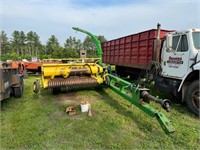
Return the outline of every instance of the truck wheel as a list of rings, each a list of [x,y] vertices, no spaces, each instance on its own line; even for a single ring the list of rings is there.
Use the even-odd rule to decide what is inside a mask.
[[[138,80],[139,78],[139,74],[132,74],[131,76],[130,74],[130,79],[133,80]]]
[[[19,87],[14,87],[14,95],[16,98],[20,98],[22,96],[23,92],[23,88],[21,84],[20,85]]]
[[[148,72],[147,76],[147,80],[150,81],[155,81],[155,80],[157,77],[157,71],[156,66],[152,66]]]
[[[34,93],[38,93],[40,89],[40,86],[39,81],[35,81],[33,84],[33,91]]]
[[[199,115],[199,110],[200,112],[199,107],[200,103],[199,98],[200,100],[199,89],[199,82],[198,80],[193,82],[188,86],[188,88],[186,92],[185,100],[188,107],[194,114]]]

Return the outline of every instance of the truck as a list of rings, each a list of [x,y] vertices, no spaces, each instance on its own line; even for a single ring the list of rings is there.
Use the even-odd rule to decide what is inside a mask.
[[[12,97],[10,96],[15,96],[17,98],[21,97],[23,94],[24,83],[23,80],[23,76],[20,72],[20,69],[18,68],[13,68],[11,63],[4,62],[0,62],[0,84],[1,82],[0,89],[0,101],[4,100],[5,99]]]
[[[199,116],[200,111],[199,104],[199,81],[200,59],[200,29],[195,28],[182,31],[170,30],[164,30],[160,28],[160,24],[158,24],[157,29],[153,29],[134,34],[119,38],[115,39],[102,43],[103,55],[103,62],[107,64],[115,65],[116,69],[116,73],[121,77],[126,77],[128,76],[133,79],[137,79],[139,77],[145,77],[150,80],[153,81],[156,88],[161,91],[168,93],[177,99],[181,99],[182,102],[186,102],[187,106],[191,112]]]

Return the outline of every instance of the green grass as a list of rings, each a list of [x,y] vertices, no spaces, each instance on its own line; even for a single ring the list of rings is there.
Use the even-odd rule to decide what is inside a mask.
[[[168,113],[161,109],[159,105],[151,103],[151,106],[163,112],[167,117],[171,119],[176,130],[176,132],[170,135],[166,135],[155,118],[150,117],[108,88],[99,88],[75,91],[53,95],[50,90],[43,90],[38,94],[34,94],[32,91],[32,84],[35,78],[36,77],[30,77],[25,80],[25,87],[23,97],[18,99],[12,98],[2,101],[1,106],[1,124],[0,128],[1,134],[1,149],[199,149],[200,142],[199,131],[200,120],[187,110],[186,106],[178,104],[173,100],[172,112]],[[81,113],[79,103],[83,100],[87,100],[91,103],[93,115],[92,117],[87,116],[87,113]],[[77,115],[73,116],[69,116],[65,111],[66,107],[72,105],[76,106],[77,110]],[[154,92],[155,93],[161,95],[161,97],[166,95]]]

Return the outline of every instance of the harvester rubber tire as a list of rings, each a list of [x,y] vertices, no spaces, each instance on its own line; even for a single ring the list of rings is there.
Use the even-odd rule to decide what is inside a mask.
[[[40,89],[40,86],[39,81],[35,81],[33,84],[33,91],[34,93],[38,93]]]
[[[105,82],[108,87],[110,84],[110,77],[107,75],[105,78]]]
[[[185,94],[185,99],[187,106],[190,110],[190,111],[194,113],[195,115],[200,116],[200,110],[199,106],[200,108],[199,104],[200,106],[199,101],[199,80],[197,80],[193,82],[189,85]]]

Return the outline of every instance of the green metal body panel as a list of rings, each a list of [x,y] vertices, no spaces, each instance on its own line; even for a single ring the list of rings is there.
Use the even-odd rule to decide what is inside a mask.
[[[110,80],[109,84],[111,89],[123,97],[136,106],[147,114],[152,117],[156,117],[156,118],[161,126],[165,133],[171,133],[175,131],[174,127],[172,125],[170,120],[162,113],[152,108],[148,103],[144,102],[142,97],[141,96],[141,92],[145,90],[145,91],[149,89],[140,88],[134,84],[133,84],[115,76],[108,74]]]

